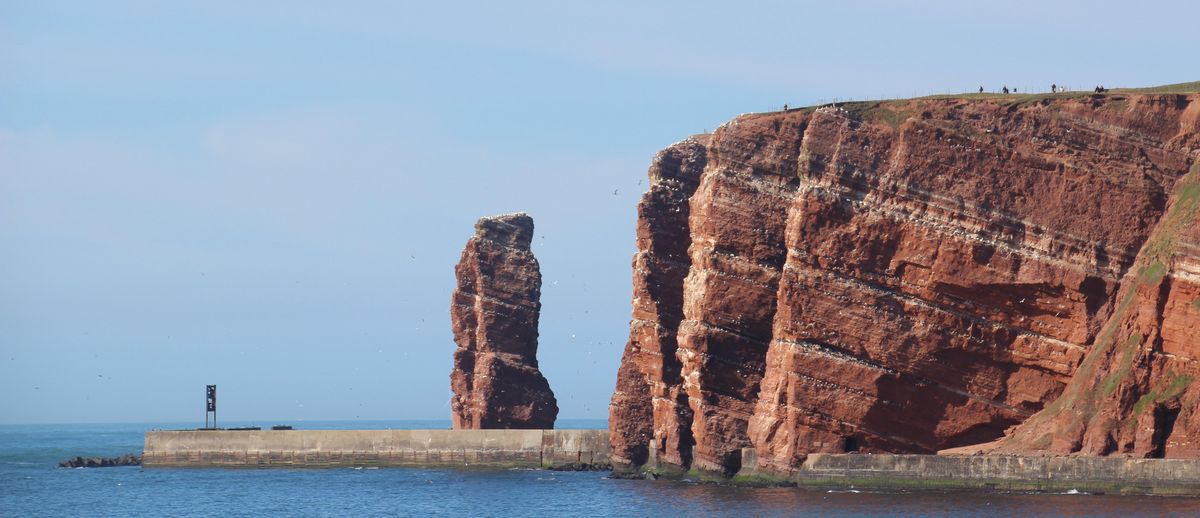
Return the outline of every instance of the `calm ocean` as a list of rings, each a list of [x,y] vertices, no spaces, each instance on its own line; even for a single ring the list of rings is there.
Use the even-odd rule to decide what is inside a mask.
[[[152,428],[181,428],[177,424],[0,425],[0,516],[217,516],[240,515],[326,516],[364,515],[549,516],[881,516],[1200,516],[1200,499],[1083,495],[880,493],[834,492],[788,488],[755,489],[680,482],[611,480],[603,473],[578,473],[531,470],[477,471],[450,469],[142,469],[135,467],[79,469],[59,469],[56,462],[74,456],[109,456],[141,452],[143,431]],[[449,421],[354,421],[350,422],[291,422],[298,428],[447,428]],[[561,420],[562,428],[604,428],[603,421]],[[221,424],[271,426],[271,422],[239,423]]]

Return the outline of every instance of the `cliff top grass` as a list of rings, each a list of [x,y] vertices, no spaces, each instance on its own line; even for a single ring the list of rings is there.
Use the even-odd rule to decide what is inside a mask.
[[[893,125],[894,119],[900,116],[900,112],[892,113],[879,112],[877,109],[915,100],[1004,100],[1020,104],[1056,99],[1082,98],[1095,95],[1150,94],[1185,94],[1200,93],[1200,81],[1137,88],[1111,88],[1100,94],[1091,90],[1083,90],[1055,93],[1013,93],[985,92],[981,93],[969,92],[953,94],[941,94],[918,97],[860,101],[851,101],[828,103],[795,108],[795,110],[810,111],[826,106],[835,105],[857,115],[882,115],[883,121]]]
[[[1192,81],[1194,82],[1179,83],[1152,87],[1138,88],[1125,88],[1112,90],[1113,93],[1132,93],[1155,94],[1183,94],[1196,93],[1200,92],[1200,81]]]
[[[917,99],[1011,99],[1030,100],[1053,99],[1088,96],[1093,95],[1144,94],[1183,94],[1200,93],[1200,81],[1189,82],[1138,88],[1112,88],[1099,93],[1089,90],[1077,90],[1055,93],[1012,93],[1006,94],[994,92],[934,95],[916,98]]]

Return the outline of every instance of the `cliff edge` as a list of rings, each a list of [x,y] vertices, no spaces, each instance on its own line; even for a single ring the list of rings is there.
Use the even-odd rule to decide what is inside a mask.
[[[617,465],[632,468],[648,463],[729,474],[739,469],[742,447],[755,447],[760,468],[788,474],[814,452],[930,453],[974,444],[989,452],[1200,457],[1200,392],[1191,383],[1200,373],[1200,97],[1197,83],[1154,90],[1036,95],[972,95],[844,104],[740,116],[709,134],[690,138],[659,152],[650,168],[651,185],[638,207],[637,252],[633,261],[633,318],[610,410],[611,451]]]

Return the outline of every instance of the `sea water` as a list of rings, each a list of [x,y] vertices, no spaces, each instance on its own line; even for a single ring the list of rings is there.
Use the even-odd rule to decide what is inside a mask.
[[[76,456],[111,456],[141,452],[144,431],[155,428],[174,429],[197,426],[193,424],[145,424],[83,425],[0,425],[0,516],[253,516],[440,515],[467,516],[816,516],[828,517],[869,516],[1200,516],[1200,499],[1076,494],[1037,494],[973,492],[921,493],[738,487],[677,481],[613,480],[601,472],[560,472],[526,469],[494,470],[393,468],[265,469],[167,468],[143,469],[136,467],[60,469],[57,462]],[[345,422],[221,423],[225,426],[288,424],[307,429],[448,428],[449,421],[349,421]],[[604,428],[603,420],[559,420],[562,428]]]

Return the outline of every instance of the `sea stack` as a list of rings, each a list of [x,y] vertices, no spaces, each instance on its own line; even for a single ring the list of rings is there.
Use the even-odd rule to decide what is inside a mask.
[[[454,429],[552,429],[558,412],[557,403],[547,381],[538,368],[537,348],[541,279],[539,264],[530,249],[534,228],[533,220],[525,212],[481,218],[475,225],[476,233],[467,243],[455,269],[457,285],[452,297],[451,316],[454,338],[457,345],[451,377],[452,399],[452,421]]]

